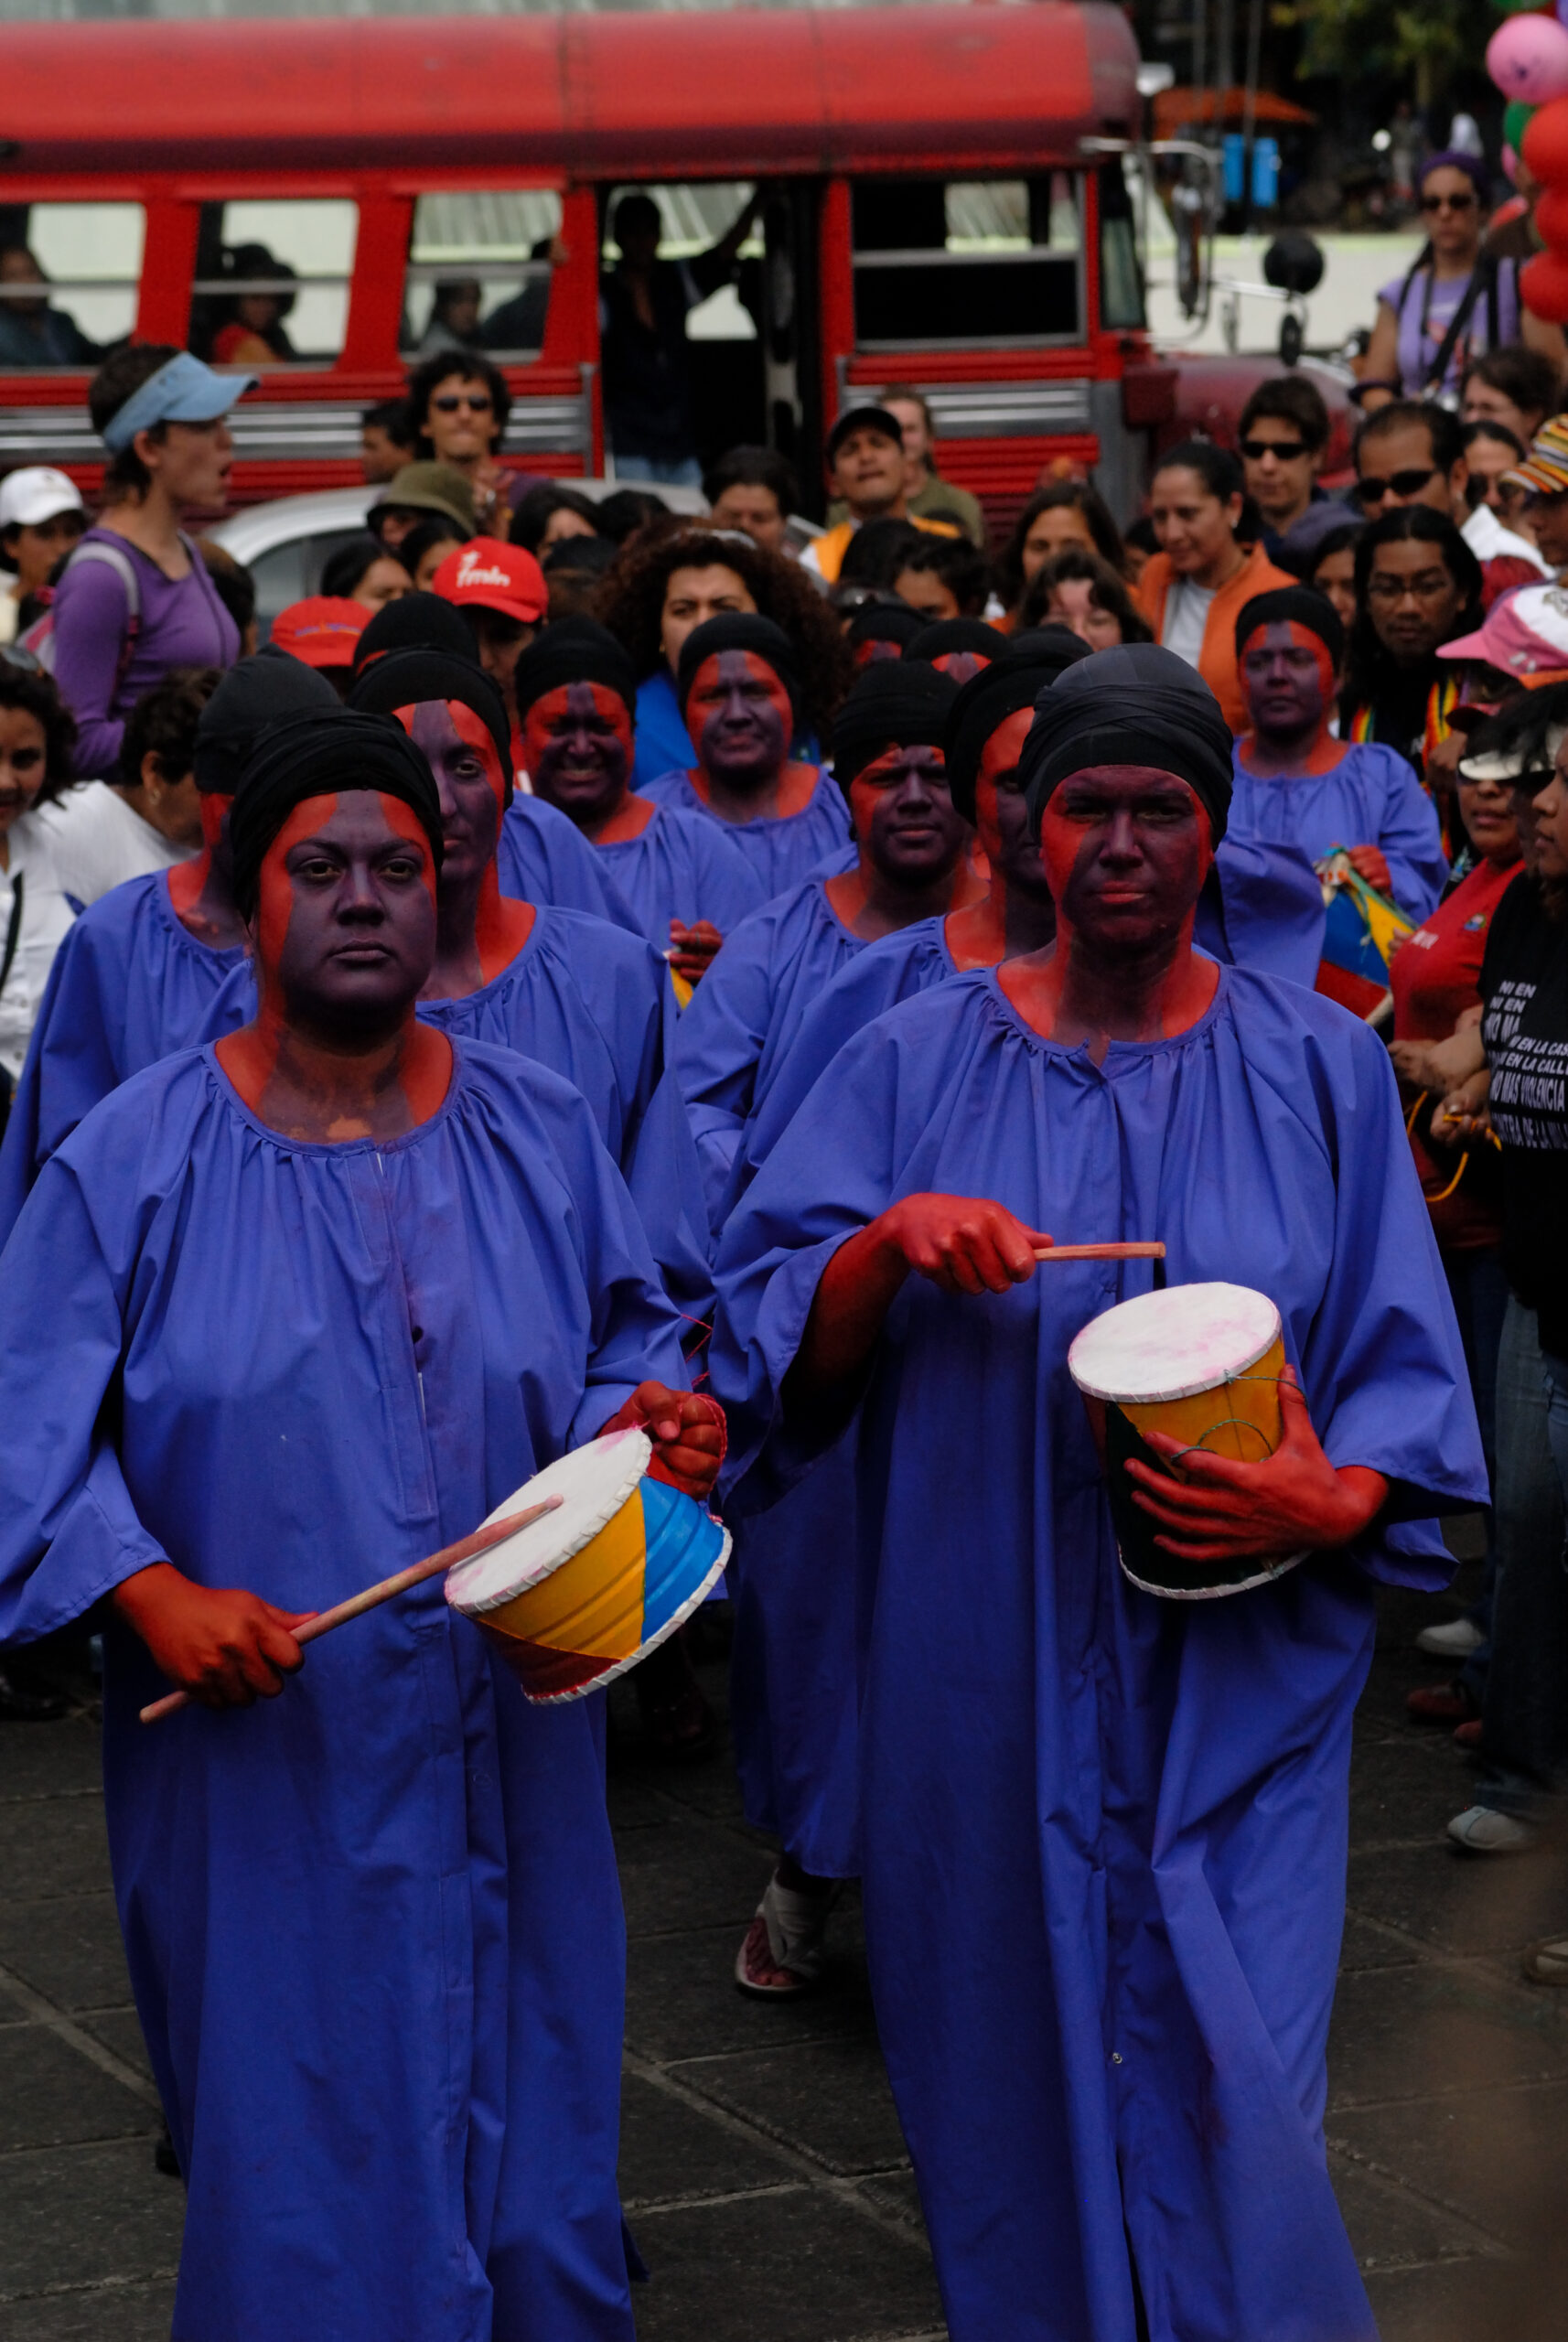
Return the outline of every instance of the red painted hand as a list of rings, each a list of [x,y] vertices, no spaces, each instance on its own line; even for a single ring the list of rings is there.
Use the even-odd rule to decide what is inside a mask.
[[[113,1607],[139,1635],[161,1671],[193,1700],[210,1708],[252,1705],[257,1697],[276,1697],[285,1677],[299,1671],[305,1656],[291,1631],[317,1614],[287,1612],[242,1589],[210,1589],[193,1583],[167,1563],[150,1566],[123,1582],[111,1597]]]
[[[1380,893],[1392,898],[1392,881],[1389,865],[1381,850],[1373,845],[1365,844],[1348,850],[1347,858],[1350,865],[1364,880]]]
[[[1181,1477],[1174,1482],[1133,1458],[1125,1466],[1135,1484],[1133,1499],[1167,1531],[1155,1542],[1182,1559],[1202,1562],[1272,1558],[1344,1545],[1368,1526],[1388,1492],[1384,1476],[1361,1466],[1333,1467],[1319,1444],[1294,1370],[1287,1364],[1281,1376],[1282,1439],[1273,1456],[1260,1462],[1240,1463],[1182,1445],[1165,1434],[1148,1433],[1147,1444],[1171,1463]]]
[[[695,986],[706,972],[722,945],[723,935],[713,922],[703,919],[687,927],[675,919],[671,920],[671,947],[669,957],[671,968],[688,983]]]
[[[889,1208],[865,1232],[880,1238],[883,1251],[945,1291],[957,1294],[1001,1293],[1033,1277],[1037,1268],[1036,1250],[1052,1244],[1050,1236],[1028,1229],[1003,1206],[985,1199],[928,1193],[912,1196]]]
[[[607,1432],[631,1427],[642,1427],[655,1443],[650,1471],[695,1498],[705,1500],[714,1486],[725,1452],[727,1435],[724,1413],[717,1402],[704,1395],[673,1390],[656,1380],[644,1381],[602,1429]]]

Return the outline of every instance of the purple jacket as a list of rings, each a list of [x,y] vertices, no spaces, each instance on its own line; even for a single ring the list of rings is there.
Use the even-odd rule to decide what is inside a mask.
[[[55,679],[80,727],[74,771],[84,778],[111,776],[117,762],[125,717],[139,697],[173,668],[188,665],[231,667],[241,650],[238,629],[219,598],[199,555],[186,579],[170,580],[150,558],[114,532],[94,527],[81,542],[106,543],[130,559],[140,585],[139,627],[130,659],[121,670],[128,615],[124,586],[110,564],[100,561],[72,562],[61,578],[53,605]]]

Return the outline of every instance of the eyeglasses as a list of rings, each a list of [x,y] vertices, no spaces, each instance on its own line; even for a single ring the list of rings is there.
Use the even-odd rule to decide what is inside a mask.
[[[1366,591],[1369,600],[1395,606],[1408,596],[1418,601],[1433,600],[1454,591],[1454,583],[1445,570],[1437,569],[1409,579],[1376,573],[1369,578]]]
[[[1435,464],[1425,467],[1403,468],[1390,477],[1362,476],[1358,479],[1358,490],[1363,505],[1383,501],[1391,493],[1406,500],[1417,496],[1439,469]]]
[[[1283,462],[1299,459],[1310,452],[1302,440],[1279,442],[1250,437],[1240,442],[1240,454],[1249,461],[1261,461],[1265,456],[1272,455]]]
[[[430,402],[434,409],[445,414],[451,414],[466,408],[475,413],[487,414],[492,411],[493,402],[489,392],[444,393],[436,396]]]
[[[1421,199],[1421,209],[1427,214],[1447,209],[1460,214],[1476,208],[1477,199],[1474,192],[1462,192],[1456,194],[1436,195],[1423,195]]]

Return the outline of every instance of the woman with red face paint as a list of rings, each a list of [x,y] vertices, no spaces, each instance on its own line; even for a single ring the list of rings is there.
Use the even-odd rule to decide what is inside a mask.
[[[1448,877],[1437,814],[1413,768],[1393,749],[1374,742],[1343,742],[1329,732],[1346,637],[1331,605],[1308,588],[1296,586],[1256,596],[1237,615],[1236,650],[1250,728],[1236,743],[1230,825],[1237,836],[1262,843],[1296,848],[1315,865],[1340,845],[1361,877],[1417,920],[1434,908]]]
[[[678,701],[694,745],[696,766],[641,785],[641,793],[652,800],[719,822],[749,860],[768,897],[798,884],[830,856],[847,854],[850,832],[843,796],[828,771],[790,756],[801,714],[800,689],[791,644],[779,628],[759,615],[731,613],[707,620],[687,636],[680,652],[676,682]]]
[[[42,1005],[0,1155],[0,1243],[4,1240],[44,1163],[97,1102],[133,1074],[202,1037],[216,995],[228,976],[248,963],[243,929],[229,888],[228,815],[240,772],[263,725],[307,709],[337,704],[327,680],[282,650],[266,650],[220,677],[212,669],[168,680],[133,709],[124,734],[138,780],[149,760],[166,785],[194,774],[205,843],[195,859],[120,884],[87,908],[65,935]]]
[[[979,618],[957,618],[929,624],[905,645],[904,657],[929,663],[961,686],[969,682],[982,668],[1001,655],[1007,646],[1008,637]]]
[[[874,1538],[859,1767],[865,1929],[879,2035],[917,2175],[953,2342],[1292,2333],[1305,2342],[1371,2342],[1375,2329],[1324,2163],[1325,2045],[1343,1919],[1349,1725],[1372,1648],[1372,1579],[1437,1585],[1453,1569],[1430,1513],[1482,1501],[1486,1484],[1459,1344],[1381,1045],[1332,1002],[1196,956],[1192,919],[1230,798],[1230,738],[1208,688],[1168,651],[1135,645],[1072,665],[1041,698],[1019,762],[1058,919],[1051,948],[955,977],[876,1019],[829,1067],[739,1203],[722,1244],[712,1380],[731,1410],[730,1515],[769,1506],[848,1434],[856,1440],[862,1534]],[[1289,1361],[1280,1450],[1254,1466],[1189,1452],[1177,1477],[1143,1476],[1138,1497],[1175,1553],[1278,1561],[1282,1573],[1248,1594],[1179,1606],[1138,1589],[1120,1571],[1097,1452],[1065,1361],[1071,1338],[1143,1276],[1125,1264],[1038,1262],[1058,1242],[1164,1239],[1171,1284],[1222,1279],[1264,1291],[1280,1305]],[[824,1540],[815,1560],[825,1582],[843,1556]]]
[[[632,790],[637,692],[631,663],[614,637],[590,618],[578,617],[559,620],[521,658],[513,680],[526,768],[533,794],[568,816],[604,859],[622,897],[633,908],[644,936],[689,985],[699,981],[725,934],[766,899],[762,884],[741,851],[715,822],[643,798]]]
[[[293,1631],[312,1613],[459,1536],[541,1466],[614,1423],[644,1421],[680,1483],[701,1492],[720,1448],[712,1405],[685,1392],[678,1332],[635,1214],[579,1094],[534,1063],[415,1019],[437,947],[442,811],[424,754],[389,720],[328,708],[273,729],[250,765],[231,818],[232,884],[261,970],[254,1024],[137,1074],[92,1112],[46,1166],[6,1250],[0,1633],[24,1640],[104,1605],[106,1799],[117,1895],[137,2004],[189,2196],[174,2331],[463,2342],[478,2331],[593,2342],[633,2337],[615,2176],[623,1926],[591,1705],[535,1709],[431,1582],[304,1655]],[[136,1711],[175,1682],[195,1704],[150,1732]]]

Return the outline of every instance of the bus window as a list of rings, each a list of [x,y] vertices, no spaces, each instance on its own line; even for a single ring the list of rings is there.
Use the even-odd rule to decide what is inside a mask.
[[[5,227],[0,234],[0,372],[93,367],[108,348],[127,338],[134,327],[143,256],[145,216],[140,204],[123,202],[38,202],[23,207],[5,206]]]
[[[401,346],[405,356],[416,360],[455,345],[480,349],[514,364],[537,359],[542,341],[562,220],[561,198],[550,189],[426,193],[416,201],[405,285]]]
[[[1101,167],[1099,196],[1101,260],[1101,324],[1106,329],[1143,329],[1146,325],[1143,278],[1137,244],[1133,208],[1119,156]]]
[[[358,224],[358,206],[349,199],[231,200],[203,205],[188,335],[190,349],[213,364],[253,368],[295,363],[330,364],[344,344]]]
[[[1004,344],[1017,347],[1080,340],[1084,333],[1081,274],[1081,183],[1077,174],[1061,171],[1026,180],[953,181],[868,179],[854,188],[854,303],[857,348],[867,350],[931,349]]]

